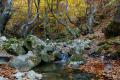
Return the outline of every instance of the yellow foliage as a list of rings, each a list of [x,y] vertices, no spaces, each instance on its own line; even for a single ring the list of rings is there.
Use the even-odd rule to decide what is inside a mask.
[[[27,19],[28,9],[28,4],[27,0],[14,0],[13,3],[13,7],[14,13],[11,18],[9,22],[8,23],[9,28],[16,24],[19,24],[17,23],[23,21]],[[85,0],[68,0],[68,13],[70,17],[71,18],[75,18],[75,16],[84,16],[85,14],[85,13],[87,6],[85,2]],[[60,10],[60,11],[62,14],[62,15],[58,17],[62,18],[66,18],[66,11],[65,13],[66,7],[66,0],[59,0],[63,5],[60,6],[59,4],[60,9],[61,7],[62,6],[64,10]],[[44,2],[47,0],[41,0],[40,5],[40,11],[41,15],[39,16],[43,16],[44,15],[45,7],[46,3]],[[32,5],[32,9],[31,13],[32,11],[32,17],[31,15],[32,19],[35,14],[36,10],[34,3]],[[56,7],[56,0],[54,0],[54,7]],[[52,18],[51,15],[52,14],[48,14],[49,17]],[[32,2],[34,1],[32,0],[31,0]],[[48,0],[50,1],[52,0]]]
[[[84,16],[86,12],[87,4],[86,5],[85,0],[69,0],[69,12],[71,16]]]
[[[87,5],[85,2],[85,0],[68,0],[68,6],[69,14],[71,17],[78,16],[84,16],[86,11]],[[44,6],[45,0],[41,0],[41,5],[40,3],[41,6],[40,7],[43,12],[44,8],[45,4]],[[62,5],[62,8],[65,4],[66,5],[65,1],[67,0],[61,0],[61,3],[65,2],[64,3],[64,5]],[[55,1],[56,3],[56,0]],[[61,7],[61,6],[60,5],[60,7]],[[64,7],[64,9],[65,9],[65,8]],[[63,12],[63,11],[62,10],[62,12]]]

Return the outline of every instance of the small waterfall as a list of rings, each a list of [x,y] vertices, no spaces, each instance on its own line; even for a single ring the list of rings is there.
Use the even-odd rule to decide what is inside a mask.
[[[67,54],[63,53],[61,53],[60,56],[61,62],[66,62],[68,59],[69,58]]]

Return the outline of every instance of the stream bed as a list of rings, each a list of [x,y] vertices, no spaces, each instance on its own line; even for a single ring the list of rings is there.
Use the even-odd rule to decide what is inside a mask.
[[[66,69],[63,64],[55,63],[51,63],[53,64],[39,65],[33,69],[38,73],[42,73],[43,75],[43,79],[41,80],[93,80],[91,79],[95,80],[98,80],[95,75],[82,72],[83,71],[76,70],[72,70],[72,72],[68,72],[70,71]]]

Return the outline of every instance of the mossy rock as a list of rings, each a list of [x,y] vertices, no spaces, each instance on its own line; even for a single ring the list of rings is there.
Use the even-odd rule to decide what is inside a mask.
[[[102,41],[97,44],[97,46],[99,46],[103,45],[107,43],[106,39],[105,41]]]
[[[119,45],[120,45],[120,36],[116,37],[113,38],[108,40],[108,44]]]
[[[84,59],[83,54],[74,54],[70,57],[70,61],[84,61]]]
[[[28,49],[30,50],[34,49],[38,47],[40,48],[41,46],[41,48],[45,46],[46,44],[46,43],[37,37],[33,35],[29,35],[29,37],[28,35],[25,41],[25,44]]]
[[[41,57],[38,55],[37,55],[33,57],[29,57],[28,60],[30,60],[35,64],[37,64],[41,63]]]
[[[120,35],[120,23],[112,21],[106,28],[105,27],[103,31],[104,33],[106,38],[108,38],[118,36]]]
[[[90,34],[86,37],[91,40],[92,40],[96,38],[97,36],[94,34]]]
[[[40,54],[39,54],[41,58],[41,60],[47,63],[48,63],[55,60],[55,58],[56,58],[54,54],[48,54],[47,52],[43,51],[42,50]]]
[[[108,52],[111,47],[111,45],[110,45],[105,42],[101,42],[97,48],[96,47],[95,54],[98,55],[104,54],[108,53]]]
[[[111,46],[107,44],[105,44],[101,46],[104,50],[109,50],[107,49],[111,48]]]
[[[24,42],[21,38],[21,40],[19,40],[15,38],[11,38],[6,41],[5,42],[3,45],[4,49],[9,53],[15,55],[21,55],[26,53],[25,49],[23,48],[24,44]]]
[[[113,59],[120,59],[120,49],[116,50],[113,54],[112,52],[109,57]]]

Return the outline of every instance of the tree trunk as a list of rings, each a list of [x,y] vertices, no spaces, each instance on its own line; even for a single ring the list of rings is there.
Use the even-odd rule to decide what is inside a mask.
[[[7,0],[6,3],[5,8],[4,8],[2,13],[0,15],[0,33],[3,34],[5,29],[5,27],[10,18],[11,14],[12,4],[12,0]],[[3,3],[3,1],[0,1],[0,3]],[[3,6],[0,7],[1,8],[3,8]]]

